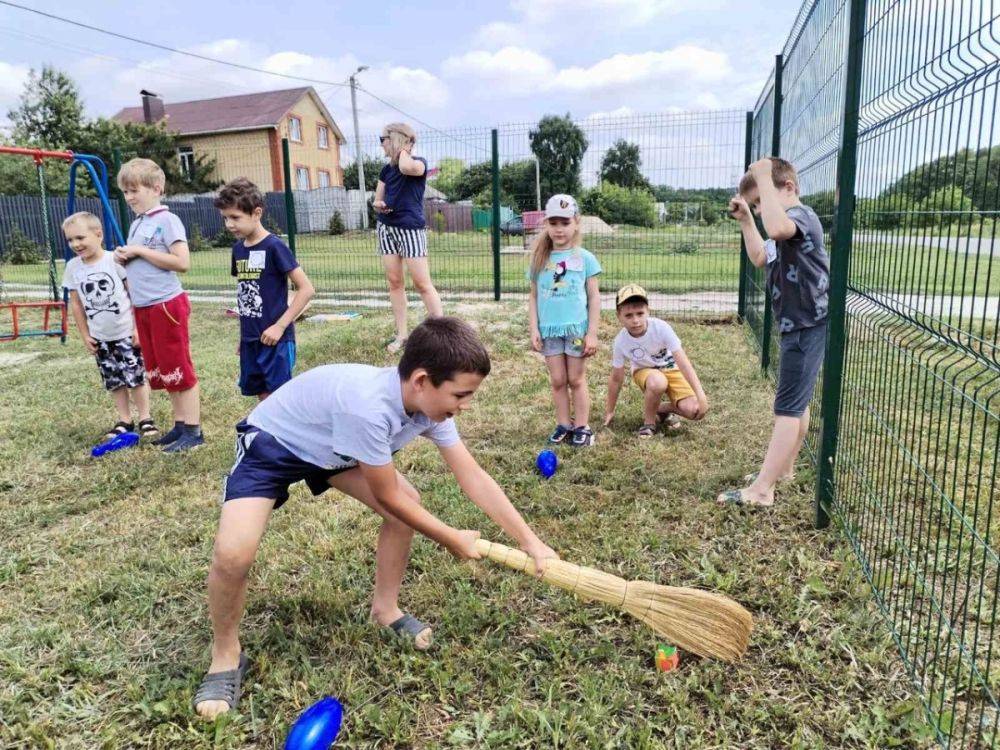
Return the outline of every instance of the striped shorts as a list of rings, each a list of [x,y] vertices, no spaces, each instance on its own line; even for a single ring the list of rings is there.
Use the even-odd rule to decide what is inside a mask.
[[[425,229],[411,229],[389,226],[381,222],[377,222],[378,251],[380,255],[397,255],[403,258],[419,258],[427,256],[427,238]]]

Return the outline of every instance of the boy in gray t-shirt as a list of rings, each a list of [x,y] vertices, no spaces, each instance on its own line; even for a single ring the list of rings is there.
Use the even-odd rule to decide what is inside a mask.
[[[241,651],[238,635],[249,571],[272,510],[286,503],[289,485],[303,480],[315,496],[332,487],[363,502],[384,518],[376,552],[375,583],[371,618],[423,650],[431,646],[431,627],[399,609],[398,598],[414,530],[434,540],[460,559],[479,559],[476,544],[479,531],[453,529],[421,506],[419,493],[393,465],[392,455],[420,435],[432,440],[465,494],[522,547],[541,571],[555,553],[536,536],[494,480],[479,466],[460,439],[453,418],[467,407],[490,368],[489,355],[471,327],[456,318],[438,317],[425,320],[408,338],[398,367],[377,368],[358,364],[329,365],[310,370],[281,385],[237,426],[236,460],[224,481],[223,504],[208,583],[209,606],[213,631],[212,662],[194,698],[195,711],[208,719],[237,707],[249,660]]]
[[[776,157],[762,159],[752,164],[740,182],[739,193],[730,202],[730,214],[739,221],[748,257],[756,267],[767,267],[767,283],[774,319],[781,337],[778,382],[774,405],[775,423],[771,439],[761,470],[756,475],[748,475],[749,486],[720,493],[717,499],[720,503],[770,506],[774,501],[774,489],[778,481],[791,478],[794,464],[808,430],[810,404],[825,352],[828,307],[829,259],[824,246],[823,229],[814,211],[800,202],[797,172],[788,161]],[[750,210],[759,215],[770,239],[765,243],[757,228]]]
[[[126,272],[102,246],[103,230],[100,218],[89,212],[78,212],[64,219],[62,227],[67,243],[76,255],[66,265],[61,285],[69,291],[69,306],[84,344],[88,351],[95,356],[106,390],[111,392],[119,418],[118,422],[102,436],[106,440],[136,429],[131,415],[130,398],[139,416],[138,430],[142,436],[154,436],[159,433],[150,415],[149,393],[141,350],[134,336],[134,321],[126,281]]]
[[[115,250],[115,260],[128,268],[137,332],[144,353],[151,389],[168,391],[174,418],[174,427],[155,442],[169,453],[185,451],[202,445],[204,441],[200,425],[200,402],[198,381],[190,351],[189,321],[192,306],[176,275],[190,269],[190,257],[184,228],[179,219],[160,203],[165,184],[164,171],[150,159],[137,158],[123,164],[118,175],[118,185],[136,218],[131,224],[126,245]]]

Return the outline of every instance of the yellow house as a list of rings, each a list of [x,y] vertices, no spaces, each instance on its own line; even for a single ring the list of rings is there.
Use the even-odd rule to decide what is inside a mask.
[[[248,178],[265,191],[280,191],[284,189],[281,138],[288,138],[293,189],[304,190],[343,185],[343,171],[340,164],[340,147],[345,141],[344,135],[312,86],[291,89],[167,104],[156,94],[142,90],[142,107],[126,107],[113,116],[117,121],[154,123],[164,120],[167,129],[178,134],[178,155],[182,172],[190,169],[196,156],[207,156],[216,162],[215,178],[222,182],[241,176]]]

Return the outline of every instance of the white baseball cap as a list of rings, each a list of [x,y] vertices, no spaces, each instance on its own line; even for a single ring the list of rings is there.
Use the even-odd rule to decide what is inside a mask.
[[[579,214],[578,204],[574,198],[567,194],[557,194],[550,197],[547,202],[545,208],[545,214],[546,218],[558,217],[565,218],[573,218]]]

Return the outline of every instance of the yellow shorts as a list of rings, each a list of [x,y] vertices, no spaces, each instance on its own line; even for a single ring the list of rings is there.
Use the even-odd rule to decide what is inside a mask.
[[[657,372],[661,373],[666,377],[667,383],[666,395],[671,402],[675,403],[687,397],[692,397],[696,395],[692,388],[678,368],[643,368],[636,370],[633,374],[633,380],[644,393],[647,379],[650,375]]]

